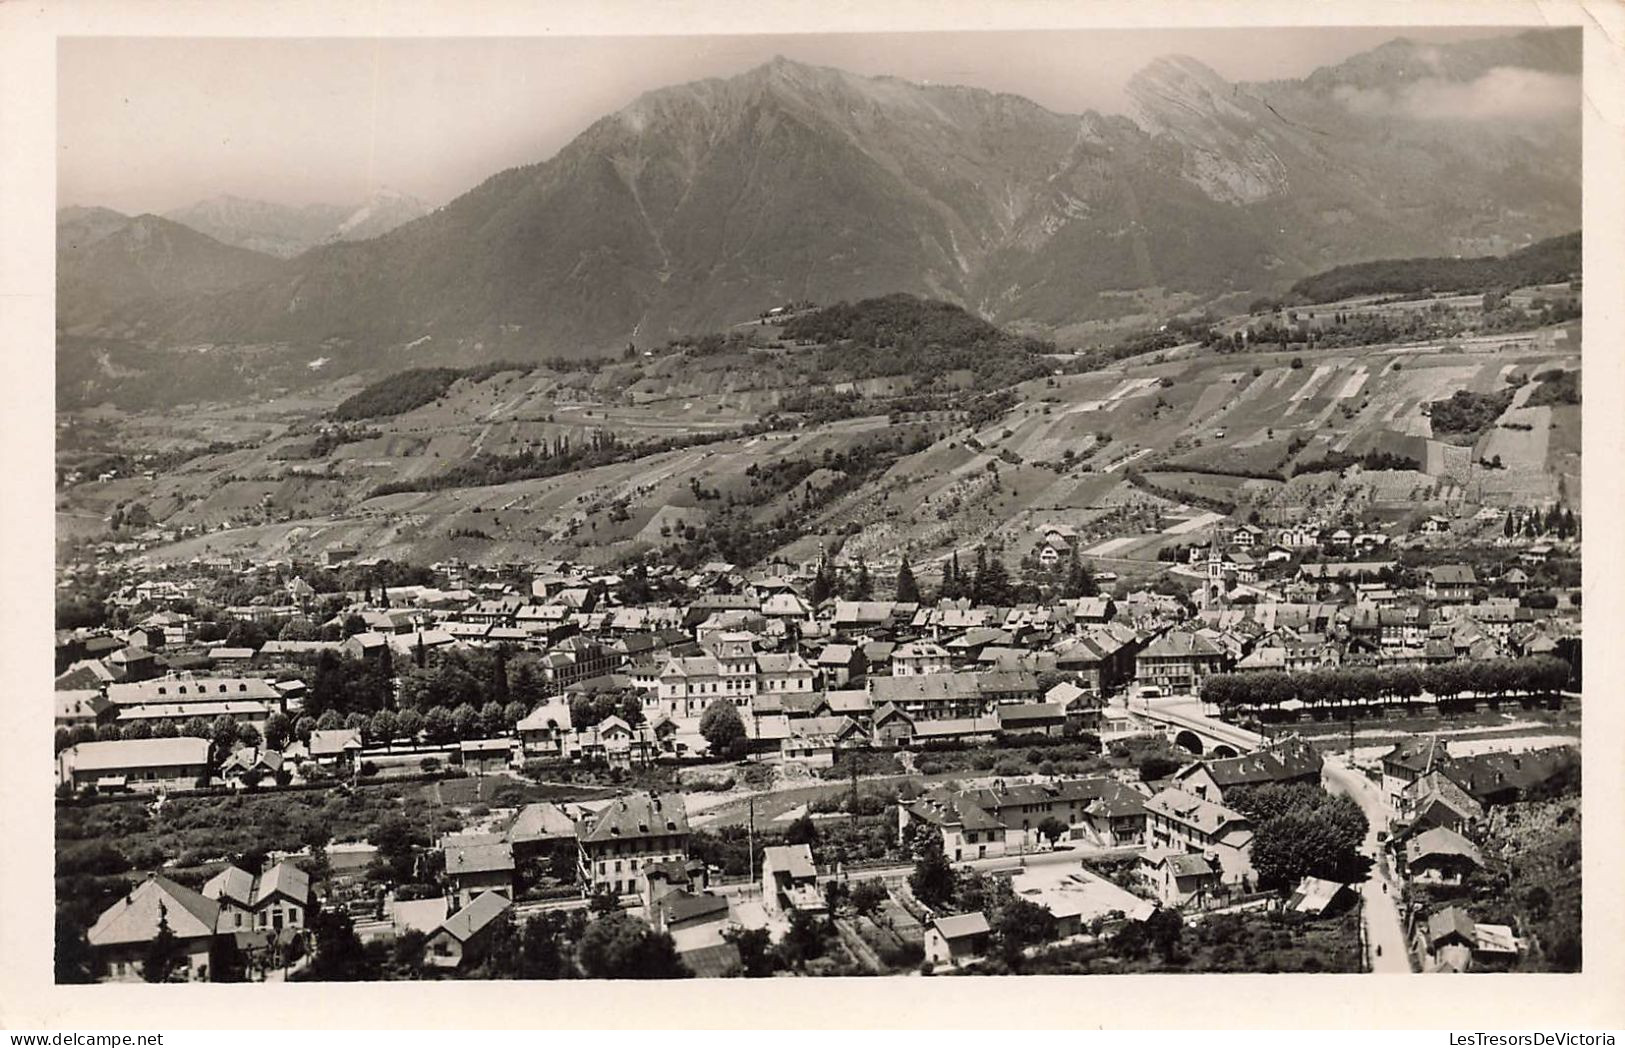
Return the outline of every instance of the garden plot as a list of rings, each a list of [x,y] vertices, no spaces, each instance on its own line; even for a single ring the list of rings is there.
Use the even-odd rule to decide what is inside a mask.
[[[1226,519],[1224,514],[1213,512],[1204,512],[1185,521],[1168,526],[1163,529],[1163,535],[1183,535],[1198,531],[1220,522]]]
[[[1551,418],[1551,407],[1509,408],[1490,431],[1482,439],[1476,454],[1479,460],[1494,460],[1497,456],[1506,469],[1544,471],[1547,463]],[[1508,424],[1530,428],[1507,428]]]

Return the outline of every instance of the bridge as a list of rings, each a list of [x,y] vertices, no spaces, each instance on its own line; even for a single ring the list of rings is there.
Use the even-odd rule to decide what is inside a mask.
[[[1169,739],[1179,748],[1196,757],[1231,757],[1256,750],[1264,745],[1265,739],[1257,733],[1203,714],[1200,700],[1176,698],[1132,703],[1129,710],[1134,716],[1160,725]]]

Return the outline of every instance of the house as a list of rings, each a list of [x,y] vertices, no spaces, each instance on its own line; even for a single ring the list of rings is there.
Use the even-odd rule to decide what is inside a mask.
[[[1067,722],[1067,712],[1064,706],[1046,703],[1030,703],[1018,705],[1001,705],[995,711],[1001,731],[1007,734],[1023,733],[1050,736],[1060,736],[1065,733]]]
[[[1204,799],[1175,787],[1164,789],[1145,802],[1148,849],[1204,854],[1220,871],[1222,881],[1227,884],[1250,883],[1254,874],[1251,862],[1252,824],[1245,816],[1216,802]]]
[[[218,929],[222,934],[255,931],[281,932],[308,928],[310,914],[315,901],[306,872],[291,862],[284,861],[258,874],[252,874],[235,866],[228,866],[204,884],[202,894],[219,905]]]
[[[309,755],[318,765],[348,767],[352,765],[364,746],[359,729],[350,729],[312,730],[308,746]]]
[[[459,837],[448,837],[443,843],[444,875],[450,888],[449,896],[457,906],[467,906],[480,894],[490,892],[512,897],[516,865],[512,844],[496,835],[466,835]]]
[[[511,763],[515,740],[508,738],[491,738],[487,739],[463,740],[458,744],[458,754],[462,767],[473,774],[480,775],[505,771]]]
[[[1436,736],[1423,736],[1405,739],[1381,757],[1382,773],[1382,788],[1390,806],[1397,811],[1403,810],[1402,796],[1404,789],[1425,775],[1449,761],[1447,745]]]
[[[144,982],[143,963],[149,947],[164,924],[178,941],[181,960],[175,975],[187,981],[207,981],[219,917],[218,903],[161,875],[152,874],[102,913],[86,934],[100,977],[114,982]]]
[[[891,654],[891,672],[894,677],[909,677],[950,671],[951,667],[951,656],[947,650],[933,641],[919,640],[899,645]]]
[[[1155,898],[1164,906],[1178,908],[1193,905],[1200,906],[1209,896],[1220,892],[1221,879],[1219,870],[1202,854],[1164,850],[1151,852],[1141,856],[1140,879],[1150,887]]]
[[[1471,969],[1472,951],[1477,941],[1475,923],[1469,914],[1458,906],[1448,906],[1428,916],[1426,920],[1418,923],[1414,936],[1416,953],[1424,959],[1424,971],[1433,972],[1442,971],[1465,972]]]
[[[527,758],[561,759],[565,756],[567,739],[573,729],[569,704],[556,696],[538,706],[516,724],[523,755]]]
[[[1444,827],[1435,827],[1405,841],[1404,849],[1406,875],[1412,880],[1423,883],[1446,885],[1460,885],[1467,875],[1483,867],[1483,856],[1477,846],[1457,832]]]
[[[549,802],[536,802],[524,806],[516,812],[504,835],[511,847],[516,863],[549,855],[567,848],[573,859],[576,849],[576,821],[562,806]]]
[[[456,968],[479,963],[493,930],[513,904],[507,896],[488,890],[472,900],[445,919],[429,936],[425,943],[424,963],[429,967]]]
[[[978,961],[986,953],[991,931],[985,915],[979,912],[934,918],[926,928],[924,944],[926,959],[935,965],[949,964],[956,967]]]
[[[282,753],[260,747],[241,747],[222,761],[218,770],[219,777],[228,785],[238,788],[250,788],[268,779],[272,779],[282,770],[284,758]]]
[[[833,765],[836,753],[845,744],[867,744],[867,734],[850,718],[842,716],[822,716],[797,719],[788,724],[788,733],[780,744],[781,757],[786,761],[795,761],[810,767],[829,767]]]
[[[907,713],[918,724],[931,720],[974,718],[983,713],[986,705],[978,674],[939,671],[923,674],[868,678],[868,689],[876,709],[888,703]]]
[[[875,708],[872,720],[873,741],[876,746],[887,747],[907,746],[915,734],[915,722],[913,716],[891,703],[884,703]]]
[[[99,689],[69,689],[54,691],[55,712],[54,723],[57,728],[73,728],[83,725],[96,726],[103,714],[112,706]]]
[[[1478,582],[1474,569],[1468,565],[1442,565],[1427,570],[1425,592],[1428,599],[1438,602],[1467,602],[1472,599],[1473,591]]]
[[[1223,651],[1209,640],[1197,633],[1181,630],[1170,630],[1147,645],[1136,657],[1135,679],[1141,685],[1161,688],[1165,694],[1193,694],[1199,691],[1202,681],[1208,676],[1221,670],[1223,665]]]
[[[1354,900],[1356,894],[1348,885],[1320,878],[1306,876],[1302,879],[1285,905],[1286,910],[1319,916],[1341,908]]]
[[[643,891],[643,875],[650,866],[688,858],[689,825],[684,798],[679,794],[637,793],[616,799],[594,815],[589,815],[577,823],[578,875],[585,894],[604,889],[619,894],[634,894]]]
[[[842,688],[854,679],[863,676],[866,670],[861,647],[854,644],[831,643],[824,646],[814,664],[826,688]]]
[[[1274,742],[1264,749],[1234,757],[1195,761],[1175,774],[1174,781],[1179,788],[1198,797],[1223,803],[1225,791],[1238,787],[1298,783],[1316,784],[1320,781],[1323,762],[1320,752],[1296,734]]]
[[[1459,833],[1473,825],[1484,813],[1483,806],[1445,773],[1439,769],[1425,774],[1401,790],[1398,811],[1399,817],[1409,823],[1414,830],[1424,830],[1434,827],[1444,827]]]
[[[785,915],[792,911],[811,913],[824,913],[828,907],[818,887],[816,868],[809,845],[803,844],[774,846],[764,849],[762,872],[762,902],[769,915]]]
[[[93,785],[100,790],[128,790],[149,792],[192,789],[209,778],[210,770],[210,741],[206,739],[178,737],[151,739],[85,742],[68,747],[58,755],[58,781],[78,791]]]

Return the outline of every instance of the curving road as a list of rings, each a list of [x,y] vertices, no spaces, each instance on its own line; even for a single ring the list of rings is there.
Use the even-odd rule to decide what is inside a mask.
[[[1339,754],[1326,754],[1323,766],[1323,785],[1328,792],[1352,797],[1367,816],[1369,827],[1361,852],[1373,860],[1372,875],[1358,887],[1363,900],[1362,913],[1366,940],[1370,947],[1367,959],[1372,971],[1380,973],[1408,973],[1412,971],[1397,901],[1400,887],[1389,879],[1389,871],[1378,840],[1379,831],[1386,828],[1389,814],[1379,789],[1362,774],[1345,763],[1346,758]]]

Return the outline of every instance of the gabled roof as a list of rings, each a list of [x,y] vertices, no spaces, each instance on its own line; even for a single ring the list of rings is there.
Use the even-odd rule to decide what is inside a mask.
[[[1429,945],[1433,945],[1453,935],[1460,936],[1469,945],[1475,942],[1475,934],[1476,924],[1466,911],[1456,906],[1449,906],[1430,915],[1427,921],[1426,932]]]
[[[495,843],[453,844],[445,846],[445,872],[449,878],[468,874],[511,871],[515,868],[512,845],[505,841]]]
[[[681,794],[636,793],[615,800],[594,816],[584,820],[577,827],[578,839],[590,843],[689,833],[689,826],[685,801]]]
[[[261,874],[255,889],[254,906],[258,906],[276,894],[281,894],[296,902],[307,903],[310,897],[309,878],[305,871],[291,862],[283,861]]]
[[[970,913],[939,917],[932,920],[932,925],[944,939],[952,940],[987,934],[991,931],[986,917],[981,911]]]
[[[460,910],[445,919],[437,931],[444,931],[459,942],[466,942],[487,927],[513,904],[507,897],[497,892],[485,891]]]
[[[217,927],[219,907],[218,903],[163,876],[154,874],[104,912],[88,931],[87,938],[91,945],[101,947],[119,944],[149,942],[157,936],[161,917],[167,923],[173,935],[182,940],[214,936]]]
[[[1170,630],[1154,640],[1139,653],[1142,658],[1162,658],[1204,656],[1216,657],[1222,654],[1219,648],[1200,634],[1181,630]]]
[[[312,730],[308,748],[312,756],[339,755],[348,750],[358,750],[363,747],[359,729],[333,729],[331,730]]]
[[[1204,768],[1220,788],[1286,781],[1319,776],[1323,761],[1321,753],[1298,736],[1294,735],[1281,740],[1262,750],[1233,757],[1199,761],[1180,771],[1174,778],[1186,779],[1198,768]]]
[[[217,901],[226,900],[237,903],[245,907],[251,906],[254,901],[254,875],[235,866],[227,866],[203,885],[202,893],[206,898]]]
[[[1458,833],[1445,827],[1434,827],[1408,841],[1406,845],[1407,862],[1414,863],[1421,859],[1434,856],[1466,858],[1480,867],[1483,863],[1482,853],[1474,843]]]
[[[574,839],[576,835],[576,822],[557,805],[549,802],[540,802],[525,805],[517,812],[507,831],[507,837],[510,842],[523,842],[554,839]]]

